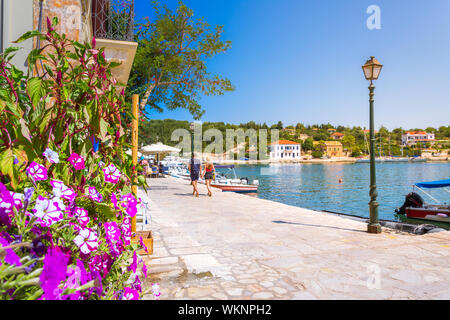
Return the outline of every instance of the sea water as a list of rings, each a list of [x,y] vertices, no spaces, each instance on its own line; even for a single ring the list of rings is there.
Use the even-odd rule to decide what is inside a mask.
[[[250,182],[254,179],[259,179],[258,197],[308,209],[330,211],[364,217],[369,217],[369,204],[370,165],[365,163],[325,163],[323,164],[282,164],[260,165],[242,165],[236,166],[236,172],[239,177],[248,177]],[[394,210],[402,205],[407,194],[413,190],[412,186],[418,182],[450,179],[450,162],[427,162],[425,163],[376,163],[376,174],[379,209],[379,219],[398,221],[399,217],[395,214]],[[425,190],[442,203],[450,203],[449,193],[442,189]],[[431,199],[419,192],[426,202],[433,203]],[[342,183],[338,182],[342,178]]]

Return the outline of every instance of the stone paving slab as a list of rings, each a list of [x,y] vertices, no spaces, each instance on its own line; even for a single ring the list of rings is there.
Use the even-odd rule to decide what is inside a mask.
[[[421,235],[413,235],[383,228],[383,233],[379,235],[367,234],[365,223],[328,214],[286,205],[249,196],[215,190],[213,197],[206,197],[206,187],[200,186],[201,197],[194,198],[188,181],[172,178],[148,179],[150,188],[148,194],[139,189],[139,197],[150,197],[149,227],[155,235],[154,254],[144,258],[150,273],[146,286],[159,281],[161,289],[161,299],[450,299],[450,232],[444,232]],[[153,295],[147,295],[143,299],[154,299]]]

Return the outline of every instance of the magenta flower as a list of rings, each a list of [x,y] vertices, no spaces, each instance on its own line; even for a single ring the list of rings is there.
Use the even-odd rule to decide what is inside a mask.
[[[112,193],[111,196],[111,201],[113,204],[115,209],[117,210],[120,208],[117,205],[118,201],[117,200],[116,194],[114,193]]]
[[[122,300],[138,300],[139,298],[139,294],[137,290],[127,287],[124,290],[124,294]]]
[[[56,197],[60,197],[68,200],[71,202],[75,199],[76,195],[76,194],[73,189],[70,188],[66,186],[63,182],[55,180],[49,181],[53,188],[53,193]]]
[[[35,207],[32,211],[32,215],[38,218],[38,220],[43,227],[47,227],[51,225],[64,219],[63,213],[66,209],[64,204],[63,204],[61,199],[57,198],[50,200],[40,195],[37,197]]]
[[[137,269],[137,266],[138,264],[136,251],[134,251],[133,255],[133,259],[132,263],[128,266],[128,270],[131,271],[133,271],[133,273],[136,273]]]
[[[73,212],[74,216],[76,217],[78,222],[80,225],[80,226],[84,228],[90,221],[90,219],[88,215],[88,211],[86,209],[77,207],[76,208]]]
[[[14,200],[14,205],[17,209],[21,209],[23,206],[24,194],[12,192],[12,190],[10,193]]]
[[[17,266],[21,266],[22,264],[20,261],[20,257],[15,253],[13,249],[6,249],[5,251],[4,262],[8,263],[8,264]],[[9,242],[5,239],[1,237],[0,238],[0,247],[5,247],[9,246]],[[0,267],[2,264],[1,259],[0,261]]]
[[[104,223],[105,232],[106,234],[106,238],[108,241],[113,243],[118,241],[120,238],[121,233],[119,228],[116,222],[114,221],[112,222],[108,222]]]
[[[80,251],[84,254],[88,254],[92,252],[93,251],[97,250],[98,246],[98,239],[97,234],[93,231],[87,228],[82,228],[79,232],[79,234],[75,237],[74,241],[76,245],[80,248]]]
[[[145,244],[141,235],[139,241],[142,248],[147,252],[148,252],[148,249]]]
[[[147,273],[147,267],[145,263],[144,263],[142,268],[142,272],[143,272],[145,278],[147,278],[148,274]]]
[[[124,245],[127,246],[131,243],[131,228],[130,219],[126,217],[125,218],[121,226],[122,238],[123,236]]]
[[[12,209],[15,203],[10,191],[6,189],[6,188],[0,181],[0,227],[1,225],[5,225],[8,227],[12,226],[11,225],[11,221],[10,216],[11,215],[13,211]]]
[[[109,182],[114,184],[118,183],[121,175],[121,172],[116,168],[114,164],[111,163],[105,168],[103,170],[105,177],[105,182]]]
[[[133,194],[130,193],[123,196],[122,195],[121,201],[123,201],[121,205],[125,210],[127,214],[131,217],[134,217],[137,213],[137,201]]]
[[[102,254],[104,255],[96,255],[92,257],[89,263],[89,267],[91,271],[98,271],[104,277],[106,277],[113,263],[113,261],[110,256],[106,253]]]
[[[44,166],[37,163],[33,161],[29,166],[26,171],[35,181],[43,180],[47,180],[48,179],[47,170]]]
[[[63,290],[58,287],[62,281],[66,279],[66,273],[69,257],[65,254],[62,251],[59,247],[54,247],[49,249],[43,261],[43,270],[40,276],[41,287],[44,291],[43,298],[47,300],[53,300],[60,299]]]
[[[99,193],[95,187],[89,187],[88,191],[89,197],[93,200],[98,202],[102,202],[103,198],[101,194]]]
[[[67,160],[73,165],[76,170],[81,170],[85,168],[85,163],[83,158],[79,155],[75,153],[72,153],[70,157]]]

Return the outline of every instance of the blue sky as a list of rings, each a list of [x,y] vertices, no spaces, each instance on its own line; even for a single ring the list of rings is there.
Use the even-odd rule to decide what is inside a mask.
[[[401,126],[405,129],[449,125],[450,115],[450,1],[446,0],[394,0],[271,0],[184,0],[185,4],[192,8],[197,18],[203,17],[212,25],[223,25],[225,30],[224,39],[232,41],[232,48],[227,52],[208,61],[208,70],[228,77],[236,87],[235,91],[222,96],[201,98],[201,103],[206,112],[201,121],[220,121],[234,123],[253,121],[270,125],[281,120],[285,125],[326,123],[367,127],[369,122],[368,93],[368,84],[363,75],[361,66],[373,54],[384,66],[380,78],[375,84],[375,123],[377,127],[383,125],[391,129]],[[381,30],[369,30],[365,24],[369,15],[365,12],[369,5],[378,5],[381,10]],[[192,116],[184,110],[151,113],[153,119],[171,118],[181,120],[192,120]],[[152,17],[151,0],[135,0],[137,20],[146,16]],[[169,7],[176,8],[177,1],[165,0]]]

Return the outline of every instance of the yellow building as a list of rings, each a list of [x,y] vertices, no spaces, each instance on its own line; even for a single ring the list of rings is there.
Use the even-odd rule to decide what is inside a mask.
[[[338,141],[325,141],[324,144],[323,149],[324,147],[324,151],[329,158],[336,157],[343,157],[343,145]]]

